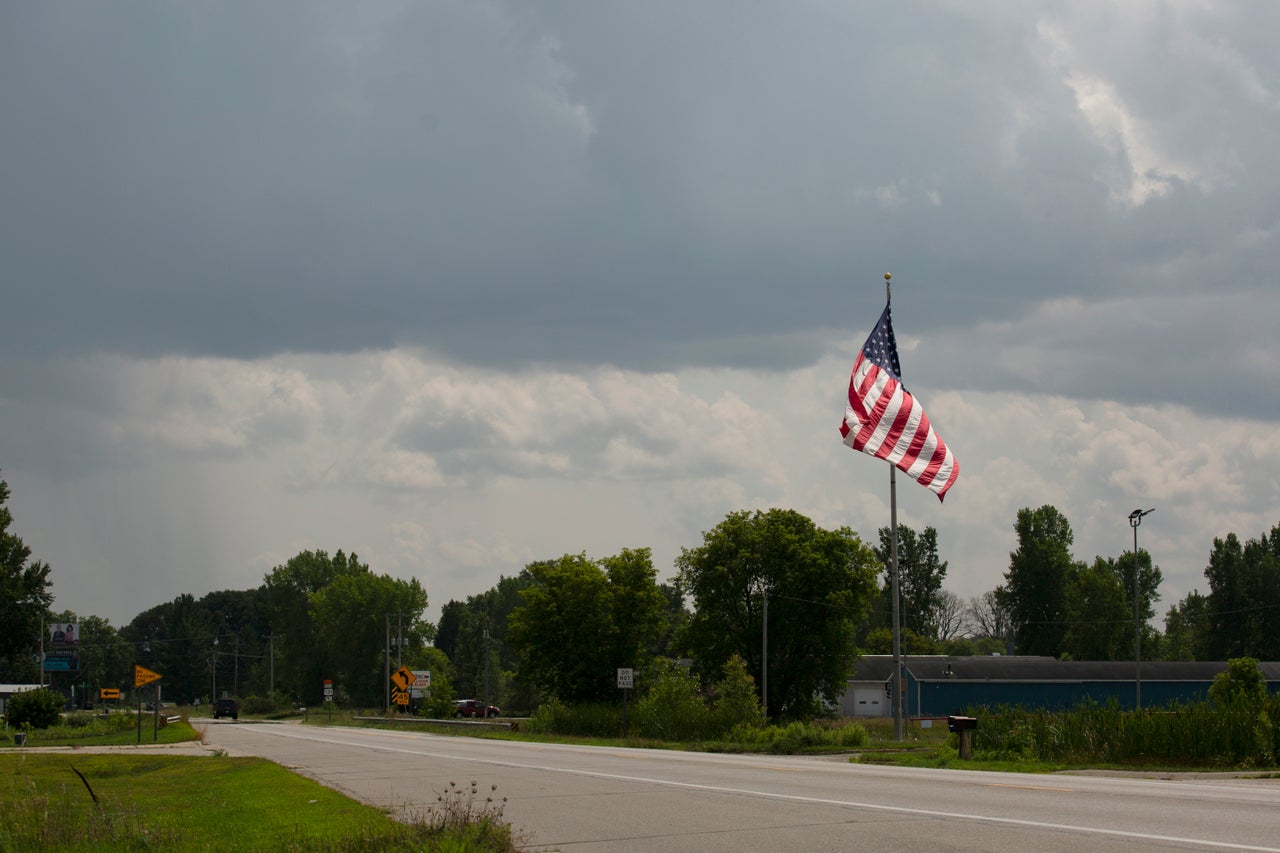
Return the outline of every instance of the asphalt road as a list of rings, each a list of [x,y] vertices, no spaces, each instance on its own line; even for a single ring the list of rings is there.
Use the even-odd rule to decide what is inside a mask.
[[[830,758],[749,756],[505,742],[381,730],[204,721],[206,743],[232,753],[264,756],[358,799],[405,814],[421,813],[450,782],[498,786],[497,795],[507,797],[505,817],[528,836],[530,849],[573,851],[795,851],[803,850],[946,851],[1082,851],[1231,850],[1280,851],[1280,780],[1198,774],[1136,778],[939,771],[857,765]]]

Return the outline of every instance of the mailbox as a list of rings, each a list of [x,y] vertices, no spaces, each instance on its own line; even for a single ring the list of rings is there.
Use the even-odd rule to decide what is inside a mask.
[[[948,727],[950,732],[959,732],[976,730],[977,726],[977,719],[973,717],[961,716],[948,716]]]

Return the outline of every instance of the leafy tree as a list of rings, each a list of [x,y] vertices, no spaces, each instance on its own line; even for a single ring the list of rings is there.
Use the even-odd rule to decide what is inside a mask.
[[[1054,506],[1046,505],[1035,510],[1024,508],[1018,511],[1015,527],[1019,548],[1011,553],[1000,602],[1010,613],[1018,654],[1057,656],[1062,651],[1066,629],[1066,608],[1067,588],[1075,566],[1070,553],[1073,537],[1069,521]]]
[[[938,557],[937,530],[930,525],[920,535],[907,525],[898,525],[898,553],[901,625],[928,639],[939,639],[939,626],[936,621],[941,600],[942,585],[949,564]],[[891,571],[892,549],[892,527],[880,527],[879,532],[879,545],[874,552],[884,568],[884,577],[881,590],[881,602],[876,614],[878,625],[892,625],[892,584]]]
[[[1145,627],[1155,615],[1155,604],[1161,597],[1159,590],[1163,577],[1160,568],[1153,563],[1151,556],[1145,549],[1139,549],[1137,556],[1139,609],[1141,624]],[[1121,556],[1109,562],[1112,570],[1116,575],[1126,598],[1129,618],[1132,622],[1134,611],[1133,597],[1134,591],[1134,555],[1132,551],[1125,551]],[[1144,648],[1146,641],[1144,630]]]
[[[690,614],[684,605],[684,595],[678,584],[670,583],[660,583],[658,587],[665,599],[665,604],[660,635],[651,650],[655,657],[687,657],[687,650],[680,645]]]
[[[939,642],[923,636],[907,628],[902,628],[900,636],[901,652],[907,656],[931,655],[940,653],[941,649]],[[869,632],[863,642],[862,648],[867,654],[882,655],[892,654],[893,647],[891,627],[882,627]]]
[[[879,565],[875,555],[848,527],[828,532],[793,510],[772,509],[767,512],[733,512],[704,536],[702,546],[683,550],[677,561],[677,583],[692,599],[695,607],[685,633],[687,646],[693,653],[699,669],[708,680],[735,654],[743,658],[752,677],[761,682],[764,595],[768,595],[769,625],[769,668],[767,708],[768,716],[805,717],[817,712],[823,698],[833,701],[846,689],[846,677],[856,659],[856,630],[871,607]]]
[[[1205,574],[1209,582],[1209,653],[1214,660],[1245,656],[1268,660],[1280,658],[1280,525],[1276,525],[1266,534],[1242,545],[1234,532],[1224,540],[1215,538]]]
[[[406,581],[366,571],[338,576],[310,597],[310,617],[315,630],[317,656],[328,665],[329,676],[355,703],[365,706],[381,706],[385,699],[387,616],[394,613],[407,614],[404,623],[405,635],[411,648],[421,647],[430,633],[430,626],[420,619],[428,604],[428,595],[416,579]],[[316,681],[317,693],[323,689],[323,677]]]
[[[1065,614],[1066,626],[1060,653],[1077,660],[1108,661],[1122,659],[1133,650],[1133,614],[1115,562],[1098,556],[1092,566],[1076,568],[1069,577],[1066,589]]]
[[[47,563],[30,561],[31,549],[16,535],[8,531],[14,518],[6,505],[10,492],[6,482],[0,479],[0,622],[4,627],[0,632],[0,681],[27,682],[34,680],[39,671],[35,658],[39,647],[42,626],[47,618],[52,601],[50,568]]]
[[[361,563],[354,553],[347,555],[340,549],[331,556],[323,550],[301,552],[282,565],[275,567],[264,579],[268,624],[281,641],[278,645],[280,689],[307,704],[320,704],[324,680],[333,676],[330,663],[323,655],[319,638],[320,632],[341,629],[312,623],[311,598],[336,579],[369,572],[369,567]],[[383,626],[383,615],[378,615],[378,626]]]
[[[666,626],[664,619],[668,611],[668,600],[656,582],[656,575],[650,548],[624,549],[618,554],[600,559],[599,564],[606,574],[610,595],[610,606],[613,622],[613,646],[610,657],[622,667],[637,667],[643,665],[650,657],[654,645]]]
[[[1159,655],[1161,659],[1173,661],[1199,661],[1212,659],[1209,599],[1194,589],[1185,599],[1169,609],[1165,618],[1165,631],[1159,642]]]
[[[20,728],[27,724],[33,729],[46,729],[58,722],[62,710],[66,702],[66,697],[54,689],[42,688],[15,694],[9,699],[6,706],[9,725]]]
[[[519,673],[525,680],[563,701],[613,700],[617,694],[615,676],[617,667],[639,667],[647,660],[647,650],[659,634],[665,600],[656,583],[649,548],[624,551],[615,556],[592,562],[584,554],[565,555],[557,560],[531,564],[527,569],[533,582],[520,592],[522,604],[510,613],[507,626],[509,640],[519,656]]]
[[[465,602],[451,601],[444,604],[435,637],[435,645],[448,655],[454,666],[457,695],[471,697],[498,696],[498,703],[507,707],[530,708],[534,705],[531,686],[515,677],[518,661],[516,651],[507,638],[508,615],[523,602],[519,592],[534,583],[527,568],[514,577],[500,576],[498,584],[483,593],[468,597]]]

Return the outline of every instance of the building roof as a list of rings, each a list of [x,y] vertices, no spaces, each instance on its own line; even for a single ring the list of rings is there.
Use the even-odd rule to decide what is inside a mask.
[[[1134,661],[1064,661],[1042,656],[962,656],[931,655],[927,656],[904,656],[907,670],[916,681],[958,680],[963,681],[1134,681],[1135,669]],[[1210,682],[1227,667],[1226,662],[1193,662],[1143,661],[1139,667],[1142,681],[1195,681]],[[885,681],[893,675],[893,658],[889,655],[864,655],[859,660],[852,681]],[[1280,662],[1260,662],[1260,668],[1267,682],[1280,682]]]

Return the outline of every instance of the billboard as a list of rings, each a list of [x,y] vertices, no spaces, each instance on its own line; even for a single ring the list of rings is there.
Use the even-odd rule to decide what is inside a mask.
[[[80,640],[80,625],[75,622],[50,623],[47,627],[48,633],[46,638],[43,668],[45,672],[70,672],[79,670],[78,657],[78,648]]]

